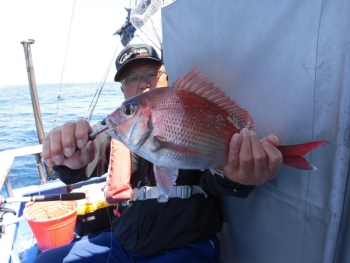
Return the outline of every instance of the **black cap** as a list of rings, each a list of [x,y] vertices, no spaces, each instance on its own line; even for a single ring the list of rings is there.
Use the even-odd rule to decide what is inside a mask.
[[[157,61],[163,64],[163,60],[160,57],[156,51],[152,46],[144,44],[131,44],[123,49],[118,56],[116,60],[116,66],[117,72],[114,78],[114,81],[120,81],[120,77],[123,72],[128,65],[133,61],[143,59],[143,60],[147,59]]]

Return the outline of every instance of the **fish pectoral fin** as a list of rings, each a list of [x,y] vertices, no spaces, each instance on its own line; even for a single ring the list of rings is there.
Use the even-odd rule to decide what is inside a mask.
[[[179,170],[175,168],[167,168],[155,165],[154,164],[153,168],[156,181],[157,185],[159,188],[161,192],[161,194],[167,198],[170,194],[173,186],[178,178]]]
[[[164,147],[165,147],[166,143],[168,143],[164,137],[157,135],[159,136],[153,136],[153,146],[151,147],[151,151],[154,152],[158,151],[159,150]]]
[[[187,147],[170,142],[165,140],[163,137],[159,136],[154,136],[153,139],[153,146],[151,149],[152,152],[155,152],[163,148],[167,148],[180,153],[185,154],[193,155],[210,160],[214,160],[213,159],[199,152],[193,150]]]
[[[127,143],[133,151],[134,151],[138,149],[142,146],[149,136],[152,130],[151,118],[151,114],[145,114],[138,116],[137,121],[135,121],[129,132],[129,136],[127,140]]]

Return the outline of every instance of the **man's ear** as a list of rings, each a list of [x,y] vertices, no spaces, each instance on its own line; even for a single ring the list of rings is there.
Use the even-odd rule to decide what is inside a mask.
[[[124,94],[124,90],[122,85],[121,88],[121,90]]]

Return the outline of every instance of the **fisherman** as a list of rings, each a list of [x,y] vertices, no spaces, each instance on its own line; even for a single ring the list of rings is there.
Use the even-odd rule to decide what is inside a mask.
[[[224,177],[212,173],[208,170],[180,170],[175,187],[196,187],[197,191],[192,191],[190,195],[183,198],[177,193],[164,202],[151,195],[140,200],[132,200],[118,204],[112,224],[112,229],[58,248],[52,249],[42,253],[36,258],[35,262],[165,262],[219,262],[220,253],[220,243],[216,235],[222,228],[222,218],[218,199],[219,195],[246,198],[255,186],[262,184],[276,177],[282,163],[282,156],[276,146],[280,145],[281,139],[277,134],[270,134],[261,141],[255,132],[245,128],[232,137],[229,147],[228,162],[224,169]],[[88,134],[102,126],[98,123],[93,129],[87,121],[81,119],[74,122],[68,122],[52,130],[44,139],[42,155],[45,163],[53,169],[64,183],[70,184],[104,174],[112,169],[108,170],[111,163],[123,166],[125,158],[122,154],[111,155],[111,138],[105,133],[100,135],[93,141],[88,141]],[[116,62],[117,71],[114,80],[121,83],[121,89],[126,99],[155,88],[168,86],[168,79],[163,62],[153,47],[143,44],[133,44],[124,48],[118,56]],[[151,163],[135,154],[131,154],[131,190],[135,193],[144,186],[156,193],[156,184]]]

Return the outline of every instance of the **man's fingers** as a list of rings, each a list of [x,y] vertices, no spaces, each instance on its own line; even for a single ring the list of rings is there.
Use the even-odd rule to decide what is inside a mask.
[[[225,175],[232,181],[248,185],[259,185],[264,183],[269,180],[273,179],[277,174],[282,163],[282,156],[280,152],[276,147],[281,144],[281,137],[277,134],[271,134],[262,140],[259,139],[255,131],[244,128],[240,132],[240,134],[233,135],[230,144],[227,164],[224,168]]]
[[[42,157],[44,161],[46,164],[47,165],[51,167],[55,165],[55,164],[52,158],[50,147],[50,135],[47,135],[44,139],[43,143],[42,152]]]
[[[239,162],[239,154],[241,142],[241,138],[240,134],[237,133],[232,136],[229,147],[228,164],[236,168],[238,168]]]
[[[88,146],[81,150],[80,161],[84,166],[92,162],[95,157],[95,146],[93,142],[91,141],[86,145]]]
[[[62,142],[63,152],[65,157],[70,157],[74,154],[77,147],[76,146],[75,138],[73,136],[75,133],[76,128],[76,124],[73,122],[68,122],[63,125],[62,134]]]
[[[88,134],[92,132],[93,130],[90,125],[87,121],[83,119],[80,119],[76,121],[75,133],[76,145],[79,149],[81,149],[85,148],[88,142]]]
[[[79,169],[85,166],[93,160],[95,155],[95,149],[93,144],[89,144],[88,148],[88,134],[93,131],[90,125],[86,120],[81,119],[74,122],[68,122],[52,130],[45,138],[43,144],[42,156],[45,162],[48,166],[60,165],[64,165],[72,169]]]
[[[250,132],[247,128],[243,128],[240,133],[241,137],[241,146],[239,156],[239,174],[241,175],[245,175],[243,179],[246,181],[250,180],[250,179],[246,177],[250,177],[254,168],[254,162],[251,145],[251,136]]]
[[[224,173],[229,179],[234,180],[236,180],[234,176],[238,174],[239,170],[239,154],[241,142],[241,138],[240,134],[237,133],[232,136],[229,146],[228,160],[227,164],[224,168]]]
[[[255,184],[259,185],[265,183],[267,179],[268,175],[267,174],[267,167],[266,160],[267,162],[266,154],[258,137],[255,131],[250,131],[251,138],[251,149],[253,156],[253,175],[255,182]]]
[[[53,129],[50,133],[50,144],[51,156],[55,165],[62,165],[64,161],[64,158],[62,144],[62,131],[61,127],[60,127]]]
[[[275,146],[277,146],[281,145],[282,141],[282,140],[279,134],[275,133],[271,133],[273,134],[269,134],[268,136],[263,139],[262,138],[262,142],[264,141],[268,141],[270,143]]]
[[[267,168],[270,178],[268,179],[272,179],[277,176],[279,170],[283,162],[283,158],[281,152],[272,144],[268,141],[263,141],[262,144],[263,147],[267,157]]]

